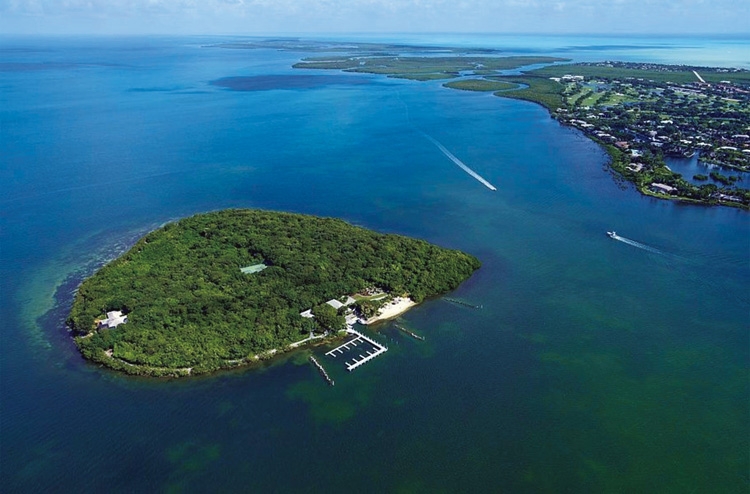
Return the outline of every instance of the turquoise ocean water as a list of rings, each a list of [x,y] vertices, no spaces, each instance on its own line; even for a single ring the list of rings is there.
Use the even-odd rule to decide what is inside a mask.
[[[746,492],[749,487],[750,215],[733,209],[689,206],[644,197],[609,175],[604,152],[576,131],[559,126],[537,105],[443,88],[437,84],[291,69],[292,64],[309,53],[208,48],[222,38],[0,38],[0,483],[4,492],[286,492],[290,491],[517,492]],[[380,231],[402,233],[473,253],[484,266],[451,296],[483,307],[477,311],[440,300],[428,301],[404,315],[398,322],[427,337],[421,343],[385,324],[367,331],[391,350],[351,373],[323,357],[325,348],[292,352],[261,367],[184,380],[136,379],[100,369],[81,360],[63,325],[77,282],[149,230],[182,216],[228,207],[255,207],[333,216]],[[402,36],[377,41],[502,48],[510,54],[539,53],[589,60],[607,59],[750,67],[750,39],[733,39]],[[230,91],[210,82],[232,76],[267,76],[263,91]],[[491,192],[452,163],[423,133],[427,134],[498,188]],[[311,351],[320,357],[337,383],[329,388],[306,359]],[[613,229],[637,245],[613,241],[603,233]],[[303,84],[288,75],[316,75]]]

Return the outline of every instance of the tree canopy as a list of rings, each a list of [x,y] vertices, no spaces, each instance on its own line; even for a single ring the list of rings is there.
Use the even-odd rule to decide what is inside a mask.
[[[323,325],[299,315],[304,310],[318,307],[327,300],[374,287],[399,295],[407,294],[417,302],[454,289],[481,265],[475,257],[404,236],[378,233],[336,219],[258,210],[226,210],[193,216],[167,225],[143,237],[127,253],[110,263],[80,285],[68,321],[84,357],[126,372],[152,375],[206,372],[247,361],[271,349],[280,349],[304,337],[310,330],[321,330],[338,323],[331,313]],[[97,329],[97,320],[111,310],[121,310],[128,315],[128,322],[112,329]],[[253,274],[241,273],[240,268],[261,263],[269,267]]]

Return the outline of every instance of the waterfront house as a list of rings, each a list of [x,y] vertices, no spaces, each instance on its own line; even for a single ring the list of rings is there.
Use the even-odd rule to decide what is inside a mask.
[[[626,166],[627,169],[633,172],[640,172],[644,167],[645,166],[641,163],[635,162]]]
[[[713,197],[717,199],[727,201],[740,203],[742,200],[740,197],[731,195],[727,195],[722,193],[717,193],[712,196]]]
[[[650,188],[652,192],[667,194],[671,194],[677,191],[677,188],[661,183],[651,183]]]
[[[99,328],[107,328],[111,329],[128,322],[128,316],[123,314],[121,311],[111,311],[106,313],[106,319],[99,321]]]

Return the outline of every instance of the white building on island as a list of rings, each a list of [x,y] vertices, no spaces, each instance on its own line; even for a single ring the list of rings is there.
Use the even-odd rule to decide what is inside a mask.
[[[128,316],[123,314],[121,311],[111,311],[106,313],[107,318],[99,321],[99,327],[111,329],[128,322]]]
[[[352,297],[347,295],[347,299],[343,303],[336,299],[332,299],[326,302],[324,302],[337,310],[343,307],[347,307],[355,303],[357,301]],[[312,312],[312,308],[302,312],[299,315],[305,318],[315,318]]]

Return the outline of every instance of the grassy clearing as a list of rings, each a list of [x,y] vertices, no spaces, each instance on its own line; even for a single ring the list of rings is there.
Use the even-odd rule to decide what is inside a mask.
[[[591,93],[580,102],[580,106],[587,106],[591,107],[595,106],[599,104],[604,95],[601,93]]]
[[[611,93],[608,98],[601,102],[602,105],[608,105],[613,106],[621,104],[639,101],[637,97],[627,95],[618,93]]]

